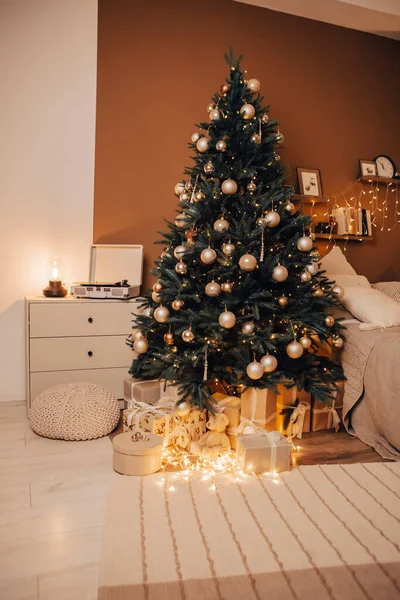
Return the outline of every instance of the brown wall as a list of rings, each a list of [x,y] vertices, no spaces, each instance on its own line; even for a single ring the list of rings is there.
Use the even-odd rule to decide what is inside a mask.
[[[285,149],[281,152],[293,175],[296,166],[320,168],[325,194],[342,191],[357,177],[357,158],[371,159],[380,152],[391,156],[400,168],[400,79],[398,75],[400,44],[392,40],[226,0],[99,0],[98,84],[95,186],[94,240],[98,243],[140,243],[146,247],[145,284],[152,282],[148,270],[158,253],[158,247],[153,245],[158,230],[164,229],[163,218],[173,219],[176,203],[172,187],[182,176],[184,167],[190,164],[187,143],[196,123],[206,119],[205,106],[228,74],[223,54],[229,45],[245,55],[244,67],[261,81],[263,93],[285,136]],[[400,279],[400,223],[392,233],[376,231],[374,242],[348,243],[347,253],[355,268],[373,281]],[[393,193],[390,197],[390,209],[395,210]]]

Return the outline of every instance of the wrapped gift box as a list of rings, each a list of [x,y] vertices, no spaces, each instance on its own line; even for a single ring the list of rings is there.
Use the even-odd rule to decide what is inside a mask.
[[[337,382],[339,389],[335,394],[335,399],[330,406],[321,401],[314,399],[312,408],[311,425],[312,431],[317,431],[333,429],[333,428],[337,431],[339,430],[341,421],[343,405],[344,387],[344,381]]]
[[[240,420],[240,415],[241,399],[236,396],[230,396],[225,394],[219,393],[215,393],[211,396],[213,400],[217,406],[215,407],[217,412],[224,412],[229,419],[229,423],[228,428],[234,428],[239,426]]]
[[[290,469],[291,461],[291,452],[292,448],[291,444],[280,432],[274,431],[268,433],[264,431],[252,434],[238,435],[236,453],[238,461],[243,470],[256,473],[267,472],[278,472]]]
[[[249,387],[241,394],[241,416],[259,426],[264,428],[268,431],[272,431],[276,429],[276,405],[277,399],[276,395],[273,391],[266,389],[260,389],[253,387]]]
[[[278,387],[278,391],[276,407],[276,429],[281,433],[291,438],[296,437],[301,438],[303,433],[310,433],[311,415],[311,398],[309,393],[304,390],[300,390],[296,385],[289,388],[284,387],[281,383]]]
[[[132,378],[124,379],[124,398],[130,407],[134,401],[150,404],[154,404],[161,398],[160,389],[160,380],[140,380]]]
[[[163,439],[159,436],[148,433],[145,434],[138,432],[134,434],[126,432],[113,437],[113,467],[115,471],[124,475],[142,476],[157,472],[161,469],[162,463],[162,455]]]

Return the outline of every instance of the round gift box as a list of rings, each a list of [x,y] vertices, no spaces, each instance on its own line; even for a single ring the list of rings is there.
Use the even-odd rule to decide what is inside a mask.
[[[162,457],[163,437],[151,433],[139,432],[133,433],[130,431],[115,436],[113,440],[113,467],[116,472],[125,475],[141,476],[157,472],[161,467]]]

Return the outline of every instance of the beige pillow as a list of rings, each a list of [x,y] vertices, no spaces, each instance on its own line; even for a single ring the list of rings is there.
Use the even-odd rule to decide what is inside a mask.
[[[348,286],[355,286],[370,287],[370,283],[366,277],[361,275],[353,275],[333,274],[332,277],[336,282],[336,283],[344,288]]]
[[[354,269],[350,264],[342,251],[339,246],[335,246],[330,252],[321,259],[321,270],[325,270],[327,274],[331,279],[335,279],[335,275],[341,274],[344,275],[358,275]]]
[[[396,281],[391,282],[380,282],[372,285],[373,288],[377,289],[385,294],[394,300],[400,303],[400,282]]]
[[[370,287],[356,286],[348,286],[344,288],[344,294],[340,301],[357,319],[364,323],[370,323],[382,327],[389,327],[400,326],[400,304],[380,291]]]

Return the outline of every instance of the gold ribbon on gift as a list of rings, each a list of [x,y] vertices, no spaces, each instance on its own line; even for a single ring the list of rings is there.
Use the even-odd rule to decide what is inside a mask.
[[[318,409],[314,408],[313,410],[314,414],[328,414],[328,420],[327,429],[331,429],[334,428],[336,432],[340,429],[341,420],[335,406],[335,399],[330,406],[326,406],[322,408]]]
[[[294,409],[291,415],[287,431],[287,438],[290,442],[295,437],[301,439],[304,427],[304,423],[305,417],[307,410],[311,409],[311,404],[302,400]]]
[[[127,425],[130,429],[133,425],[136,431],[140,430],[140,419],[146,415],[151,415],[155,417],[165,417],[165,432],[164,445],[167,445],[166,441],[168,441],[170,433],[169,421],[171,416],[171,409],[173,409],[175,405],[174,401],[166,395],[155,404],[153,406],[143,402],[135,401],[131,402],[132,406],[127,416]]]

